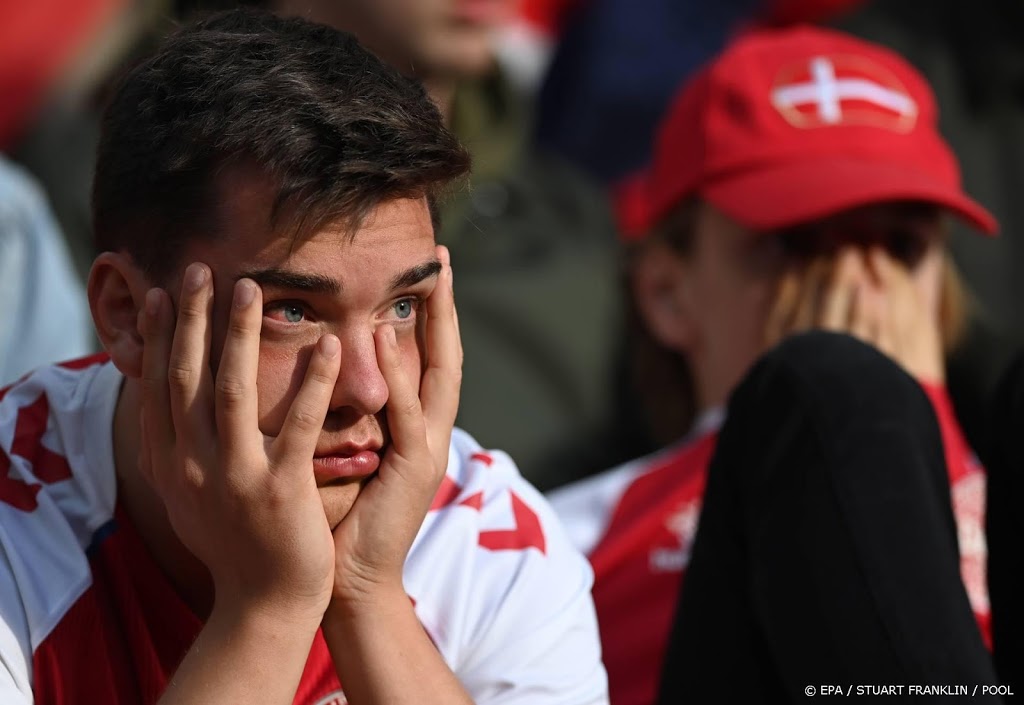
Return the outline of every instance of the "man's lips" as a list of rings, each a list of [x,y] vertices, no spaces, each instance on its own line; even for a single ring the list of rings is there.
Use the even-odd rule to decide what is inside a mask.
[[[379,450],[365,449],[349,453],[341,451],[323,455],[318,455],[313,458],[313,468],[316,485],[323,486],[339,479],[360,478],[368,476],[378,469],[380,462]]]

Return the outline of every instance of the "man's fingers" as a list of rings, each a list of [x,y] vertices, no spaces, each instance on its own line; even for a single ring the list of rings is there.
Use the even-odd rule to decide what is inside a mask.
[[[212,276],[207,266],[194,262],[185,271],[177,314],[177,320],[168,368],[171,406],[176,429],[194,434],[196,440],[213,435],[215,421],[212,412],[212,385],[210,369],[210,349],[212,333],[212,311],[213,299]]]
[[[427,364],[421,384],[420,399],[427,422],[432,445],[443,444],[447,453],[446,438],[450,438],[451,429],[457,413],[462,371],[462,352],[454,303],[452,270],[446,248],[437,248],[443,267],[433,293],[426,302],[428,319],[426,332]]]
[[[152,449],[166,457],[173,452],[175,437],[167,376],[171,350],[174,324],[171,303],[165,292],[157,287],[147,292],[139,318],[138,327],[143,339],[141,387],[142,397],[142,416],[146,418],[145,433]]]
[[[418,392],[403,368],[394,329],[387,324],[378,328],[374,334],[375,347],[378,365],[387,385],[389,394],[386,406],[387,418],[393,448],[400,456],[408,458],[416,456],[426,441],[424,420]]]
[[[462,363],[463,349],[461,337],[461,330],[459,326],[458,319],[457,307],[454,302],[454,272],[451,263],[450,253],[447,247],[438,244],[437,249],[438,256],[444,266],[448,268],[452,298],[452,310],[455,328],[459,354],[460,368]]]
[[[271,445],[270,453],[273,467],[291,468],[296,471],[310,467],[331,401],[340,368],[340,341],[333,335],[323,335],[313,349],[303,382],[290,407],[280,433]]]
[[[259,364],[259,346],[262,317],[262,298],[260,289],[252,280],[243,279],[235,283],[229,320],[215,385],[215,402],[217,426],[222,440],[230,451],[238,451],[247,443],[258,442],[258,413],[257,380]]]
[[[146,429],[145,412],[143,409],[139,419],[139,448],[137,461],[137,465],[143,477],[149,482],[151,486],[156,486],[157,479],[154,471],[152,459],[152,446]]]

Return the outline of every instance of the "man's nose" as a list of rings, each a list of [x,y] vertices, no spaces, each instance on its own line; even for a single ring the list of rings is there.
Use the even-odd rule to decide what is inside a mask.
[[[372,415],[382,410],[387,401],[389,393],[386,382],[378,366],[372,330],[338,337],[341,341],[341,365],[331,402],[331,410],[350,408],[360,415]]]

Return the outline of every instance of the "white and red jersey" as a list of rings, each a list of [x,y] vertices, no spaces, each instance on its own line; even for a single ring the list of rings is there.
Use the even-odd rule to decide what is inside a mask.
[[[112,422],[122,377],[102,356],[39,370],[0,393],[0,703],[136,705],[155,702],[203,625],[169,585],[118,504],[113,459]],[[498,704],[607,703],[607,688],[591,595],[592,571],[584,558],[572,547],[547,503],[520,475],[506,454],[482,450],[466,433],[454,431],[447,474],[409,554],[404,573],[405,585],[422,625],[475,702]],[[317,634],[294,702],[303,705],[341,705],[345,700],[322,635]]]
[[[693,433],[677,445],[551,492],[549,499],[574,544],[589,557],[595,573],[594,600],[597,610],[612,705],[649,705],[656,701],[663,661],[681,586],[696,533],[708,469],[723,418],[721,411],[705,415]],[[985,473],[963,437],[944,387],[924,385],[939,422],[951,484],[952,504],[957,523],[963,581],[985,642],[990,645],[990,612],[985,571],[987,554],[984,531]]]

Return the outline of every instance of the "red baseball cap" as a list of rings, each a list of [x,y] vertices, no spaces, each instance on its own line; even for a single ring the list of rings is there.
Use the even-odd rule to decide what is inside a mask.
[[[962,192],[957,160],[937,130],[937,113],[933,94],[922,76],[894,52],[835,31],[809,27],[753,31],[738,39],[685,85],[661,124],[650,169],[644,177],[646,224],[656,223],[684,198],[697,195],[751,230],[774,230],[816,220],[853,207],[896,200],[924,201],[944,207],[984,233],[994,234],[999,229],[993,215]]]

